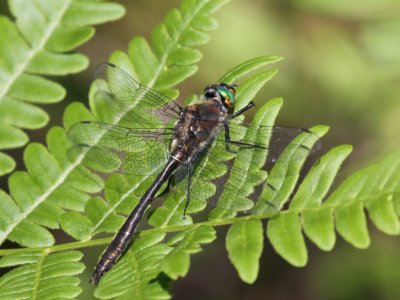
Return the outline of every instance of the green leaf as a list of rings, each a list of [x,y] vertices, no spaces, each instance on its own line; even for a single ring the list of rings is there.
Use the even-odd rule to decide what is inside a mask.
[[[294,188],[298,180],[300,171],[305,161],[310,153],[310,151],[322,136],[325,135],[328,130],[328,126],[316,126],[306,131],[295,137],[292,143],[293,146],[285,148],[270,172],[268,179],[255,206],[255,211],[258,213],[273,211],[281,208],[288,199]]]
[[[169,56],[169,61],[176,61],[181,65],[188,65],[196,63],[201,60],[202,56],[201,52],[198,50],[187,47],[181,47],[172,51],[170,58]]]
[[[19,252],[11,254],[5,256],[0,259],[0,267],[4,268],[9,267],[21,265],[31,263],[36,263],[38,259],[42,254],[40,252],[31,250],[33,251],[31,251]]]
[[[15,162],[12,158],[12,157],[6,154],[2,153],[0,153],[0,176],[9,172],[15,167]]]
[[[9,0],[9,8],[12,15],[15,19],[15,23],[4,16],[0,16],[0,37],[2,41],[0,48],[0,129],[9,124],[15,126],[14,130],[8,130],[8,143],[0,143],[0,150],[24,146],[29,138],[17,128],[37,129],[46,125],[49,119],[48,114],[40,108],[26,103],[52,103],[61,101],[65,96],[65,91],[63,87],[56,83],[37,75],[64,75],[81,71],[88,66],[88,59],[80,53],[70,53],[75,48],[79,46],[93,36],[94,30],[90,25],[98,24],[120,18],[124,13],[123,7],[117,4],[93,1],[85,2],[73,0],[65,0],[53,1],[49,0],[33,1]],[[15,163],[11,163],[8,157],[8,164],[0,168],[0,175],[11,171]]]
[[[80,54],[64,54],[54,53],[46,51],[41,51],[32,60],[27,68],[27,71],[30,72],[43,75],[65,75],[73,73],[77,73],[87,68],[89,63],[88,59],[84,56]]]
[[[302,216],[303,227],[306,234],[319,248],[328,251],[332,249],[335,243],[335,236],[332,209],[319,209],[323,199],[327,193],[344,159],[350,154],[352,147],[348,145],[342,145],[332,149],[321,158],[312,168],[300,186],[295,196],[292,200],[290,205],[290,209],[303,211]]]
[[[65,96],[65,90],[58,84],[54,82],[44,78],[38,76],[27,74],[22,74],[16,81],[12,89],[9,94],[10,100],[15,99],[22,100],[26,102],[41,103],[52,103],[57,102]]]
[[[345,207],[339,208],[335,210],[335,216],[337,229],[344,239],[350,243],[355,247],[359,248],[364,249],[368,247],[370,243],[370,239],[368,233],[366,219],[363,209],[361,204],[356,203]]]
[[[247,73],[255,71],[257,69],[269,64],[278,62],[283,59],[282,58],[274,55],[271,55],[267,56],[262,56],[254,58],[244,62],[233,68],[224,74],[218,81],[220,82],[233,83],[239,78],[247,74]]]
[[[17,128],[7,125],[0,125],[0,148],[6,149],[15,148],[19,147],[25,144],[28,140],[28,138],[26,134]]]
[[[85,204],[91,198],[86,193],[95,193],[102,189],[103,183],[100,177],[91,173],[84,168],[70,163],[67,157],[69,145],[64,129],[54,127],[49,132],[47,136],[48,149],[39,144],[30,144],[23,155],[28,172],[14,172],[9,179],[9,187],[12,198],[4,195],[7,199],[0,214],[1,225],[0,232],[0,242],[7,238],[25,246],[48,246],[54,244],[54,239],[46,228],[59,228],[59,220],[66,209],[70,210],[83,211]],[[6,216],[8,209],[15,212],[12,218]],[[75,115],[76,110],[69,110],[70,114]]]
[[[206,226],[199,226],[201,227],[194,228],[190,230],[179,233],[170,239],[167,244],[172,247],[174,247],[165,258],[162,264],[162,269],[170,278],[175,279],[186,276],[189,270],[190,262],[190,254],[196,253],[201,251],[200,244],[210,243],[216,239],[216,233],[214,228]]]
[[[263,234],[262,223],[258,220],[250,220],[234,223],[229,229],[226,239],[226,246],[229,254],[229,258],[238,272],[240,278],[245,282],[251,284],[257,279],[259,268],[259,261],[263,247]]]
[[[54,52],[63,52],[70,51],[75,48],[87,41],[94,35],[95,31],[94,27],[58,27],[55,31],[51,37],[49,38],[47,46],[47,50]]]
[[[327,193],[342,163],[350,153],[353,148],[349,145],[342,145],[332,149],[327,153],[314,165],[301,185],[295,196],[291,201],[290,208],[294,209],[315,208],[321,205],[323,199]]]
[[[156,278],[160,271],[161,266],[165,258],[171,250],[171,248],[160,242],[164,237],[164,234],[152,234],[136,241],[115,267],[105,274],[103,279],[100,281],[99,286],[95,291],[95,296],[102,299],[113,299],[117,297],[132,297],[136,299],[168,299],[169,297],[162,284]]]
[[[8,272],[0,278],[0,299],[74,299],[80,294],[82,290],[79,286],[80,280],[75,276],[83,272],[84,264],[79,262],[82,256],[81,252],[75,251],[68,251],[49,255],[45,252],[32,252],[18,253],[3,257],[0,261],[0,266],[3,267],[18,265],[22,265]]]
[[[334,229],[334,224],[333,209],[329,208],[313,210],[314,209],[306,210],[302,211],[302,223],[304,231],[308,238],[312,241],[321,249],[326,251],[330,251],[334,246],[336,241],[336,237]]]
[[[244,107],[252,100],[253,100],[256,95],[266,83],[274,77],[277,73],[277,69],[271,69],[273,70],[264,71],[256,74],[249,78],[244,84],[240,85],[240,87],[237,91],[237,97],[235,105],[235,110],[239,110]]]
[[[393,195],[383,195],[372,200],[371,202],[367,204],[367,208],[371,219],[378,229],[387,234],[394,235],[398,235],[400,232],[400,224],[398,216],[395,211],[392,200],[393,200]]]
[[[83,217],[80,213],[76,212],[66,212],[61,216],[60,223],[63,229],[67,232],[75,239],[80,240],[84,240],[89,234],[92,229],[92,222],[86,218]]]
[[[266,151],[261,151],[252,153],[247,151],[238,154],[238,156],[235,160],[235,165],[240,168],[241,172],[237,172],[239,178],[232,178],[234,183],[226,187],[222,194],[218,200],[218,206],[224,208],[226,207],[231,209],[223,209],[215,208],[211,213],[209,217],[211,219],[219,219],[228,218],[234,216],[237,211],[244,211],[250,209],[253,204],[247,199],[237,199],[240,197],[231,197],[233,188],[239,196],[239,194],[247,196],[253,192],[254,187],[261,183],[266,178],[266,173],[257,173],[256,175],[252,174],[251,168],[259,168],[265,163]],[[256,126],[272,126],[279,111],[282,105],[282,99],[272,99],[263,105],[257,112],[253,120],[252,124]],[[257,137],[252,137],[257,144],[268,146],[272,133],[267,134],[259,132]],[[248,81],[253,82],[253,86],[247,84],[247,82],[243,85],[253,87],[260,90],[261,86],[257,81],[253,79],[258,77],[258,73]],[[264,72],[260,74],[265,79],[265,83],[269,78],[269,76],[263,76],[269,72]],[[219,156],[224,155],[218,152],[213,155]],[[255,90],[252,88],[247,88],[247,90]],[[250,101],[249,97],[246,101]],[[247,95],[245,93],[241,95]]]
[[[0,121],[6,126],[8,125],[15,126],[15,131],[17,127],[23,128],[34,129],[38,128],[42,126],[48,122],[48,117],[46,113],[40,108],[33,105],[27,103],[14,100],[8,98],[0,103],[0,107],[9,113],[5,115],[0,114]],[[19,139],[21,139],[16,133],[10,138],[15,138],[14,135]],[[27,141],[27,137],[26,139],[22,139],[23,143],[24,145]],[[19,116],[18,118],[15,118],[15,114]]]
[[[398,234],[399,230],[399,219],[393,201],[395,193],[398,188],[397,175],[399,171],[400,155],[398,150],[387,157],[381,162],[371,166],[353,174],[346,179],[325,202],[323,206],[335,208],[335,216],[338,232],[350,243],[359,248],[367,248],[370,242],[368,232],[366,218],[364,211],[364,207],[368,209],[372,221],[383,231],[390,234]]]
[[[306,245],[301,230],[301,225],[299,217],[295,212],[287,212],[279,215],[268,222],[267,229],[267,235],[277,253],[294,266],[301,267],[305,265],[308,259]]]

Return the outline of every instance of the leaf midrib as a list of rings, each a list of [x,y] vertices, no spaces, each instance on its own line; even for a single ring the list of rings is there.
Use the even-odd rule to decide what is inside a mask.
[[[34,284],[32,288],[31,299],[37,299],[38,294],[38,290],[40,283],[40,279],[42,275],[43,265],[44,261],[45,253],[41,253],[43,254],[40,256],[35,269]]]

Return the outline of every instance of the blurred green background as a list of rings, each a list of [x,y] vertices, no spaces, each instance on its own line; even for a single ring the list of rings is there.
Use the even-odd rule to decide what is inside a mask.
[[[239,63],[259,55],[276,54],[286,59],[277,64],[280,72],[255,99],[256,104],[261,104],[273,97],[283,97],[285,102],[277,123],[288,126],[309,127],[318,124],[327,124],[332,128],[324,140],[320,155],[335,145],[346,143],[354,145],[354,151],[343,167],[336,184],[353,171],[376,161],[400,146],[400,0],[357,0],[353,1],[281,0],[233,0],[215,15],[220,25],[219,29],[211,34],[211,42],[199,48],[205,54],[196,74],[179,86],[182,96],[201,92],[206,84],[217,80],[225,71]],[[246,285],[239,280],[227,257],[222,231],[217,243],[206,247],[205,251],[192,257],[193,264],[188,276],[173,285],[174,299],[396,299],[400,299],[400,242],[398,237],[391,237],[378,233],[371,224],[372,244],[368,250],[356,250],[338,238],[338,242],[332,253],[325,253],[309,244],[310,256],[309,264],[305,268],[299,269],[292,267],[275,254],[271,246],[266,244],[258,279],[254,285]],[[86,101],[95,66],[106,60],[114,50],[126,50],[132,36],[141,35],[149,39],[153,26],[162,21],[168,9],[179,6],[179,0],[147,0],[121,1],[127,9],[127,15],[120,21],[100,26],[95,37],[79,49],[90,57],[91,65],[86,72],[60,79],[69,91],[68,100],[48,108],[53,117],[49,126],[62,124],[62,108],[72,101]],[[32,136],[33,141],[44,141],[45,130]],[[93,266],[97,257],[90,248],[87,252]],[[90,286],[79,299],[91,299]],[[91,270],[87,270],[82,279],[85,284]]]

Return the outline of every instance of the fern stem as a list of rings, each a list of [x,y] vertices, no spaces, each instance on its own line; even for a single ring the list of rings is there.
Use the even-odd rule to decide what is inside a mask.
[[[133,240],[155,233],[165,233],[178,232],[193,229],[200,226],[210,226],[214,227],[230,225],[240,221],[249,220],[259,220],[270,219],[281,214],[289,212],[294,212],[299,215],[305,212],[313,211],[317,211],[323,208],[331,208],[334,212],[338,207],[342,208],[353,205],[354,201],[349,201],[345,204],[337,205],[328,204],[328,205],[310,208],[293,209],[282,211],[276,211],[260,214],[256,214],[238,217],[200,222],[192,224],[160,227],[148,229],[137,233],[133,238]],[[52,253],[69,250],[84,248],[109,244],[113,238],[113,236],[109,237],[86,241],[80,241],[56,245],[48,247],[19,248],[7,249],[0,249],[0,257],[19,252],[32,252],[36,251]],[[363,202],[365,202],[368,198],[379,197],[386,194],[389,195],[400,192],[397,189],[389,192],[375,194],[369,197],[365,197]]]
[[[40,281],[42,276],[43,264],[45,258],[44,254],[43,256],[40,256],[38,261],[36,265],[34,279],[34,285],[32,289],[31,299],[38,299],[38,297],[37,293],[39,289]]]
[[[140,232],[135,236],[134,236],[133,240],[147,236],[154,233],[165,233],[178,232],[187,230],[195,228],[201,226],[211,226],[213,227],[229,225],[233,224],[239,221],[257,219],[257,220],[268,219],[277,215],[283,212],[270,212],[268,213],[255,215],[251,215],[233,218],[200,222],[194,224],[159,227],[145,230]],[[81,241],[62,244],[46,247],[26,248],[8,249],[4,249],[0,250],[0,257],[18,252],[24,252],[45,251],[49,253],[64,251],[103,245],[109,244],[113,237],[102,238],[86,241]]]

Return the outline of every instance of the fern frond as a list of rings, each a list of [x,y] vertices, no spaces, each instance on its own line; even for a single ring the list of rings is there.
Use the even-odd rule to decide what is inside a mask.
[[[3,203],[5,207],[0,213],[0,243],[7,238],[24,246],[48,246],[54,243],[54,239],[46,228],[59,228],[58,220],[65,210],[70,210],[75,221],[81,216],[72,211],[83,211],[86,203],[91,197],[87,194],[99,192],[103,186],[103,182],[100,177],[92,174],[81,165],[83,157],[79,157],[71,163],[67,157],[68,143],[64,129],[58,128],[52,128],[47,137],[48,150],[40,145],[32,144],[26,149],[24,158],[27,168],[27,172],[15,172],[10,178],[10,193],[12,198],[2,192],[3,198],[8,199]],[[193,64],[198,61],[200,55],[194,57],[193,53],[197,53],[193,46],[206,42],[208,38],[207,31],[215,28],[215,22],[209,15],[227,1],[215,0],[184,1],[180,10],[172,10],[167,16],[165,22],[161,24],[154,30],[152,47],[142,38],[136,38],[130,43],[128,56],[121,52],[115,52],[111,59],[132,72],[150,87],[161,89],[170,95],[177,95],[176,90],[172,89],[172,85],[183,80],[197,69]],[[118,228],[114,223],[112,230],[108,228],[106,217],[94,220],[80,220],[89,227],[71,228],[70,224],[65,224],[65,230],[73,236],[89,239],[99,231],[114,231]],[[79,104],[73,104],[68,107],[64,116],[64,123],[67,128],[78,121],[94,119],[99,108],[91,97],[91,104],[94,115]],[[81,13],[86,15],[86,19],[74,19],[74,14],[80,11],[78,4],[71,7],[72,11],[64,17],[70,22],[74,21],[80,26],[85,26],[87,22],[95,22],[95,18],[90,18],[90,10],[82,9]],[[184,48],[184,60],[179,59],[174,52],[178,48]],[[16,213],[12,218],[5,214],[8,209]],[[208,20],[207,26],[199,24],[200,20]],[[93,9],[97,4],[106,5],[96,2],[90,4]],[[87,209],[96,204],[91,202],[87,205]],[[114,209],[109,210],[108,215],[120,204],[116,203]],[[106,229],[99,226],[105,222]],[[118,123],[119,119],[115,119],[113,123]],[[147,66],[140,66],[144,61]],[[63,220],[70,220],[68,215]]]
[[[183,80],[194,72],[197,68],[194,64],[201,56],[188,55],[187,53],[197,53],[197,50],[193,49],[193,45],[198,45],[208,40],[206,32],[216,26],[202,26],[198,24],[199,20],[210,20],[205,23],[216,24],[209,15],[227,1],[215,0],[201,1],[183,1],[180,10],[173,10],[167,14],[166,21],[155,28],[151,48],[143,38],[134,38],[129,46],[128,55],[121,52],[115,52],[111,57],[111,61],[120,66],[134,77],[138,78],[150,88],[155,88],[170,96],[177,96],[177,90],[171,87],[175,84]],[[61,221],[63,229],[69,234],[78,239],[89,239],[101,232],[116,232],[124,220],[119,214],[129,214],[146,189],[154,178],[150,175],[137,177],[133,176],[112,175],[106,182],[105,189],[105,200],[98,198],[91,199],[87,204],[84,215],[72,212],[68,212],[63,216]],[[102,107],[103,103],[96,102],[93,89],[90,99],[91,109],[97,116],[106,119],[108,123],[117,124],[122,119],[123,115],[116,117],[110,112],[109,107]],[[174,54],[175,49],[185,49],[179,58]],[[85,231],[75,225],[78,220],[85,225]],[[78,159],[83,160],[84,154]],[[146,66],[140,65],[146,62]],[[67,127],[72,124],[68,122]],[[178,218],[181,223],[182,218]]]
[[[201,251],[200,245],[212,242],[215,238],[215,230],[209,226],[199,226],[177,234],[168,240],[167,244],[161,243],[166,235],[159,233],[150,235],[137,239],[118,265],[105,275],[103,279],[95,293],[95,296],[102,299],[109,299],[117,297],[128,298],[133,296],[137,299],[169,299],[169,294],[165,291],[165,286],[169,280],[158,275],[163,271],[169,278],[176,279],[180,276],[185,276],[189,269],[190,259],[189,255]]]
[[[0,34],[2,42],[0,46],[0,150],[20,147],[28,143],[28,137],[21,129],[35,129],[40,128],[47,124],[49,118],[46,111],[30,103],[48,104],[61,101],[65,95],[65,89],[57,83],[42,77],[44,75],[64,75],[81,71],[87,67],[89,61],[83,54],[69,52],[92,37],[95,29],[91,26],[120,18],[125,11],[121,5],[96,1],[90,1],[62,0],[58,1],[44,0],[27,1],[15,0],[9,0],[9,7],[12,15],[16,19],[15,23],[5,16],[0,16]],[[15,166],[14,160],[8,155],[0,152],[0,175],[10,172]]]
[[[190,254],[196,253],[201,251],[200,245],[203,244],[210,243],[216,239],[216,232],[214,228],[210,226],[199,226],[186,231],[184,231],[175,235],[166,243],[173,248],[164,259],[161,268],[169,277],[175,280],[179,277],[184,277],[188,273],[190,264]]]
[[[68,142],[64,129],[55,127],[49,131],[47,138],[48,149],[39,144],[30,144],[25,151],[24,160],[27,168],[26,172],[19,171],[12,174],[9,179],[10,196],[0,190],[1,203],[0,220],[0,241],[3,242],[6,238],[21,245],[31,247],[48,246],[54,244],[54,239],[52,235],[46,228],[54,229],[59,228],[58,220],[63,213],[65,209],[82,211],[89,198],[88,193],[94,193],[100,191],[103,185],[102,179],[98,176],[91,173],[83,167],[72,164],[67,160]],[[73,105],[73,114],[85,115],[85,110],[82,105]],[[11,216],[8,212],[12,212]]]
[[[301,230],[321,249],[327,251],[331,250],[335,243],[335,226],[338,233],[347,241],[357,248],[367,248],[370,242],[365,213],[366,209],[372,221],[378,229],[388,234],[398,235],[400,231],[398,204],[399,174],[400,153],[396,152],[390,155],[381,162],[354,174],[348,178],[324,201],[325,196],[329,189],[341,163],[349,154],[352,146],[344,145],[332,149],[317,162],[300,187],[287,211],[282,212],[268,223],[268,235],[277,252],[293,265],[302,266],[307,263],[307,252]]]
[[[74,299],[80,294],[82,290],[79,286],[80,281],[76,276],[84,270],[84,265],[79,261],[82,257],[82,253],[75,251],[69,251],[57,253],[49,255],[45,250],[41,251],[23,252],[8,255],[0,259],[0,267],[18,266],[0,278],[0,299]]]
[[[162,242],[165,235],[155,233],[134,242],[134,244],[115,267],[112,272],[106,273],[95,292],[95,296],[102,299],[114,299],[118,296],[118,299],[144,299],[170,299],[169,293],[165,290],[162,281],[156,277],[160,274],[160,269],[164,259],[172,249]]]
[[[333,246],[335,241],[334,236],[333,210],[327,211],[325,204],[322,204],[322,200],[328,191],[338,170],[340,165],[346,157],[350,154],[351,146],[340,146],[331,150],[326,154],[316,163],[299,188],[291,203],[289,209],[270,221],[268,224],[267,234],[276,251],[289,262],[296,266],[304,266],[307,261],[307,252],[302,232],[302,221],[306,234],[314,241],[318,241],[317,246],[325,250],[330,250]]]

